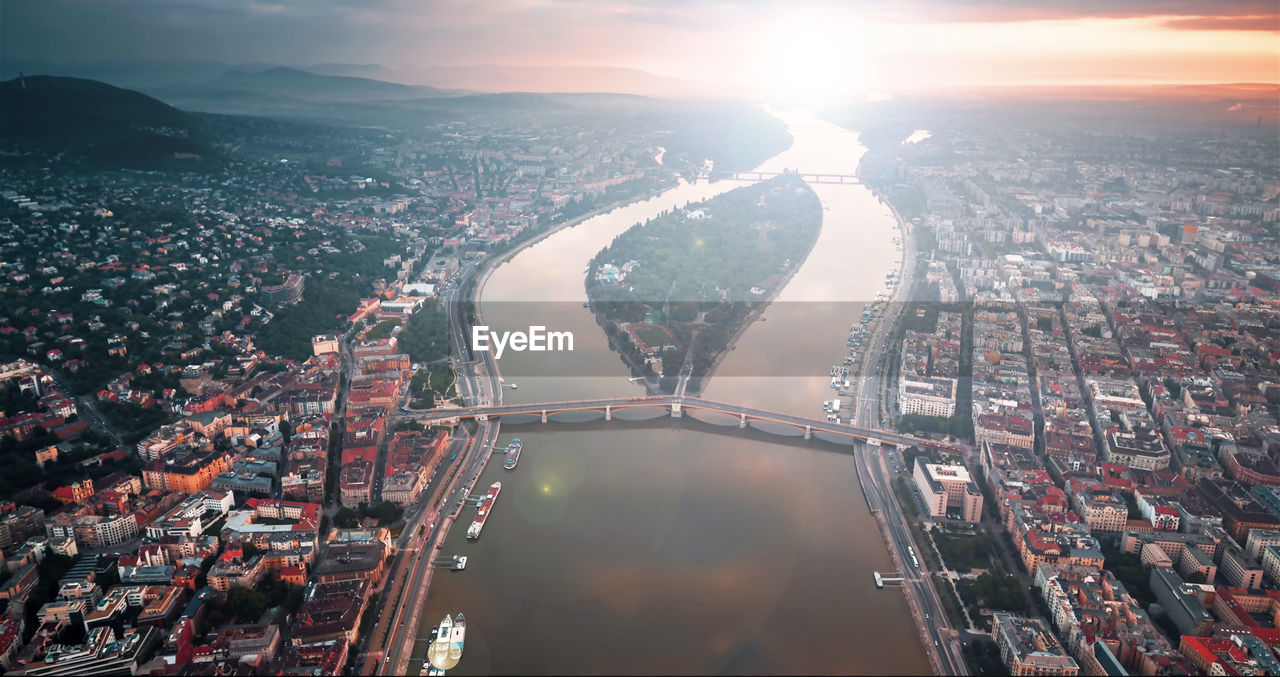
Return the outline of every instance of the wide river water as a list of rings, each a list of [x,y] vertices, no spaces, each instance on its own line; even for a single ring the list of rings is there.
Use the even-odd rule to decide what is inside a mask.
[[[502,480],[504,488],[480,539],[467,543],[464,532],[475,509],[467,507],[444,543],[443,554],[468,554],[467,571],[435,575],[418,634],[424,635],[447,614],[466,613],[468,641],[456,674],[701,673],[924,673],[930,671],[901,591],[875,589],[871,571],[893,568],[859,487],[852,456],[833,447],[665,418],[649,422],[503,425],[500,445],[519,436],[525,446],[518,468],[508,473],[494,461],[477,482],[477,489]],[[812,184],[825,206],[823,226],[814,249],[765,314],[766,320],[752,324],[717,369],[703,396],[820,418],[822,400],[834,396],[827,370],[847,355],[845,340],[850,324],[883,287],[886,271],[899,265],[893,214],[863,185]],[[521,252],[492,273],[481,296],[484,321],[498,330],[540,325],[575,333],[573,353],[506,353],[498,364],[506,381],[520,387],[503,392],[506,403],[645,394],[613,351],[584,303],[584,268],[598,251],[635,223],[745,184],[706,181],[681,186],[564,229]],[[795,143],[758,169],[853,174],[864,151],[855,134],[798,113],[784,113]],[[418,642],[410,668],[416,672],[425,642]]]

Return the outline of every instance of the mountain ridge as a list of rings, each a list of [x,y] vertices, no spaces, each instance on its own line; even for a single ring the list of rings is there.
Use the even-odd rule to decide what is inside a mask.
[[[222,158],[205,139],[195,119],[190,115],[143,93],[88,79],[53,76],[24,76],[0,83],[0,136],[21,147],[102,168],[132,168],[151,169],[174,168],[207,169],[222,163]]]

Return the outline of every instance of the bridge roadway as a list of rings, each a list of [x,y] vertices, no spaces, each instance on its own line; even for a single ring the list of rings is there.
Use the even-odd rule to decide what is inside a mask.
[[[731,173],[728,177],[729,180],[752,181],[761,181],[783,175],[792,174],[799,176],[807,182],[814,183],[846,184],[851,185],[861,183],[861,179],[855,174],[845,174],[830,172],[776,171],[744,171]]]
[[[613,398],[451,408],[413,414],[408,416],[424,424],[466,418],[485,420],[489,418],[521,415],[537,416],[545,423],[555,415],[567,412],[598,412],[607,420],[613,420],[612,414],[622,410],[646,408],[663,408],[668,410],[672,417],[681,417],[685,411],[711,411],[737,418],[740,428],[753,422],[762,421],[790,427],[808,439],[815,433],[825,433],[823,439],[835,442],[839,440],[826,437],[832,435],[847,438],[850,444],[875,440],[900,447],[917,446],[958,453],[965,452],[961,446],[881,429],[815,419],[696,398],[668,395],[630,398]],[[779,431],[756,426],[759,430],[775,434],[788,434]]]

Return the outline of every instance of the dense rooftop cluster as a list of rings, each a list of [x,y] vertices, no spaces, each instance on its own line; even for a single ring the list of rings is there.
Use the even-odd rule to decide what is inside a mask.
[[[444,316],[430,302],[467,261],[484,257],[533,232],[629,195],[640,195],[675,179],[656,162],[655,132],[638,125],[616,127],[607,116],[557,125],[507,117],[471,124],[441,123],[418,134],[217,117],[206,125],[233,163],[225,173],[96,172],[15,164],[0,170],[0,352],[5,496],[0,521],[6,564],[0,587],[0,668],[29,674],[112,671],[200,674],[252,670],[285,674],[337,673],[359,653],[360,626],[378,614],[373,605],[399,541],[388,532],[406,506],[420,506],[433,477],[451,462],[450,435],[399,421],[408,406],[450,398]]]
[[[953,314],[961,314],[972,357],[960,374],[972,396],[950,398],[956,420],[973,425],[974,458],[1021,570],[1012,576],[1038,588],[1048,619],[997,612],[992,633],[1005,669],[1018,674],[1164,674],[1219,671],[1261,674],[1275,668],[1280,639],[1275,623],[1280,551],[1246,546],[1256,534],[1271,534],[1280,518],[1273,487],[1280,486],[1280,189],[1277,139],[1249,126],[1211,137],[1183,131],[1153,138],[958,117],[921,142],[874,150],[868,179],[911,220],[911,229],[926,256],[933,299],[944,309],[932,342],[935,361]],[[900,413],[919,414],[930,401],[904,384],[925,375],[927,335],[908,331],[898,391]],[[956,294],[937,281],[951,276]]]

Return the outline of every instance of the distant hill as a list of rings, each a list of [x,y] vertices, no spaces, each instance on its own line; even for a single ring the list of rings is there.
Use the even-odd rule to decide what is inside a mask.
[[[58,160],[80,162],[103,168],[176,169],[206,169],[221,164],[222,158],[206,141],[191,116],[144,94],[91,80],[50,76],[30,76],[0,82],[0,137],[43,154],[41,161]]]
[[[170,87],[190,88],[195,86],[264,93],[263,87],[275,85],[297,87],[305,75],[355,78],[416,88],[416,95],[381,87],[371,93],[382,99],[456,95],[481,92],[600,93],[626,93],[660,97],[714,98],[744,94],[725,85],[664,76],[633,68],[584,66],[518,66],[496,65],[441,66],[332,63],[286,66],[262,62],[243,63],[185,60],[139,61],[49,61],[7,56],[0,60],[0,78],[13,78],[21,72],[88,78],[143,91],[166,101],[172,100],[164,90]],[[264,92],[309,100],[313,97],[302,89]],[[174,92],[188,97],[191,92]]]
[[[663,76],[636,69],[619,67],[563,66],[542,66],[534,67],[477,65],[479,66],[425,67],[414,69],[411,74],[418,82],[428,82],[437,87],[469,89],[487,92],[596,93],[624,93],[655,97],[716,97],[737,95],[735,91],[719,85]]]
[[[375,64],[324,63],[297,67],[301,70],[320,75],[335,76],[360,77],[402,84],[416,84],[412,78],[402,71]]]
[[[207,83],[208,87],[221,90],[234,90],[294,98],[315,103],[328,103],[376,100],[401,100],[425,98],[444,95],[441,91],[433,87],[407,85],[362,77],[327,75],[321,75],[288,67],[276,67],[257,72],[231,71]]]
[[[230,70],[210,80],[184,82],[146,89],[147,93],[171,104],[188,110],[229,114],[305,116],[327,118],[336,117],[330,108],[336,105],[388,104],[449,97],[455,93],[426,86],[414,86],[362,77],[323,75],[287,67],[274,67],[259,71]]]
[[[161,87],[176,83],[208,81],[232,69],[251,72],[272,67],[279,64],[267,63],[241,63],[231,64],[218,62],[187,60],[139,61],[118,61],[104,60],[82,61],[57,61],[25,59],[6,55],[0,62],[0,79],[11,79],[23,73],[28,74],[52,75],[81,78],[99,81],[130,89],[145,91],[151,87]]]
[[[302,67],[306,71],[327,75],[356,76],[411,85],[424,84],[458,93],[472,92],[597,93],[617,93],[656,97],[692,97],[696,98],[734,96],[742,94],[732,89],[715,84],[658,75],[637,69],[621,67],[573,66],[516,66],[494,65],[444,66],[405,66],[390,68],[375,64],[326,63]]]

